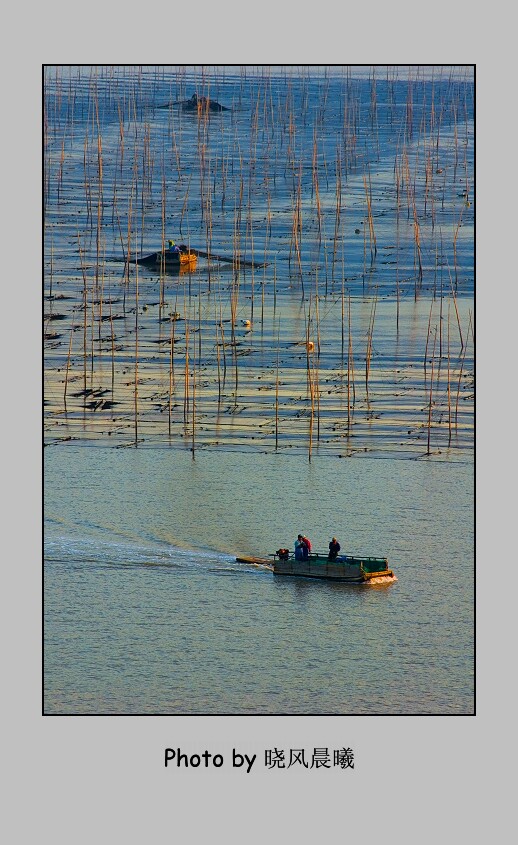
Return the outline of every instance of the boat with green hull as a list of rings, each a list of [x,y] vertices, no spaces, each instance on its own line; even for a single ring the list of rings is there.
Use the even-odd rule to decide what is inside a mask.
[[[353,584],[376,584],[391,583],[397,580],[386,558],[348,555],[340,555],[330,561],[328,554],[316,553],[310,553],[306,559],[298,559],[286,550],[278,550],[275,554],[268,556],[273,559],[243,556],[235,558],[239,562],[250,563],[270,569],[275,575],[294,576],[330,580]]]

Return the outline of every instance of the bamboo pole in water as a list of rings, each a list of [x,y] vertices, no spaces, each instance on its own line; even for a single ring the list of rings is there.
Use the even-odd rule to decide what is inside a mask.
[[[452,280],[450,269],[448,263],[448,269],[450,284],[453,300],[457,321],[461,346],[461,350],[464,346],[464,343],[461,326],[456,297]]]
[[[426,454],[430,455],[431,453],[430,449],[431,437],[432,409],[433,401],[433,388],[434,366],[437,331],[437,326],[435,327],[434,342],[432,356],[432,368],[431,372],[429,396],[428,409],[428,423],[427,427],[428,431],[427,438],[427,450]]]
[[[422,257],[420,235],[420,229],[415,201],[414,202],[413,208],[414,220],[414,235],[415,247],[418,263],[418,273],[415,281],[414,290],[414,299],[417,300],[418,281],[420,286],[422,282],[423,276]]]
[[[222,388],[225,389],[226,379],[227,366],[226,353],[226,349],[225,336],[223,324],[222,310],[221,301],[220,304],[220,322],[221,346],[223,357],[223,377]]]
[[[341,292],[341,377],[343,380],[343,375],[345,352],[345,290],[344,285],[345,281],[344,274],[343,258],[342,260],[342,269]]]
[[[336,152],[336,172],[335,176],[336,180],[335,191],[336,202],[335,209],[335,222],[333,246],[332,267],[331,279],[334,286],[335,268],[339,239],[340,228],[341,224],[342,198],[342,168],[341,149],[338,145]],[[342,245],[343,247],[343,238]]]
[[[135,380],[134,387],[134,425],[135,447],[137,447],[138,443],[138,382],[139,334],[139,287],[138,262],[135,266],[135,355],[134,376]]]
[[[367,215],[369,233],[369,237],[371,260],[371,264],[374,260],[377,253],[377,248],[372,211],[372,200],[370,182],[370,173],[369,176],[369,186],[368,186],[366,177],[364,173],[363,179],[366,197]]]
[[[83,261],[79,232],[77,233],[79,254],[83,281],[83,300],[82,304],[83,312],[83,383],[84,405],[84,410],[86,410],[86,400],[87,364],[87,279]]]
[[[458,431],[458,414],[460,395],[460,391],[466,354],[467,350],[467,343],[461,350],[461,354],[459,374],[457,386],[456,398],[455,413],[455,427]]]
[[[278,323],[277,343],[276,366],[275,402],[275,449],[277,452],[278,446],[279,422],[279,364],[280,342],[280,319]]]
[[[195,440],[196,418],[196,354],[195,350],[196,348],[194,335],[193,337],[193,345],[192,368],[192,442],[191,449],[192,455],[192,459],[195,460]]]
[[[174,361],[175,323],[174,314],[170,314],[170,349],[169,372],[169,385],[168,408],[168,434],[171,439],[172,432],[172,400],[174,388]]]
[[[372,306],[369,325],[367,343],[365,379],[367,402],[369,398],[369,391],[368,384],[372,351],[372,340],[374,325],[377,303],[377,298],[378,294],[376,290],[376,295]]]
[[[309,387],[310,399],[310,414],[309,429],[308,452],[308,461],[311,462],[313,439],[313,431],[315,407],[314,404],[314,389],[310,356],[310,312],[308,316],[306,331],[306,346],[307,368],[307,382]],[[310,298],[310,309],[311,307],[311,296]]]
[[[217,369],[218,391],[218,409],[221,401],[221,372],[220,353],[218,337],[218,326],[216,323],[215,332],[216,353],[217,365]]]
[[[428,323],[424,357],[423,363],[424,367],[424,380],[425,388],[426,390],[427,376],[427,361],[428,349],[430,334],[432,316],[433,304],[433,299],[430,304],[430,309]]]
[[[457,258],[457,241],[459,232],[462,222],[462,218],[464,210],[464,205],[463,205],[457,225],[454,233],[453,244],[454,273],[455,277],[455,291],[458,287],[458,281]]]
[[[351,303],[350,292],[348,298],[348,353],[347,376],[347,432],[350,433],[351,421],[351,386],[352,364],[352,346],[351,323]]]
[[[320,396],[319,373],[319,355],[314,356],[314,392],[316,395],[316,402],[317,424],[317,442],[320,443],[320,421],[321,417],[320,410]]]
[[[64,410],[66,415],[67,409],[66,399],[67,393],[67,389],[70,366],[73,339],[74,327],[74,310],[73,308],[72,315],[69,345],[68,351],[64,385]]]
[[[167,189],[164,169],[163,168],[162,174],[161,197],[161,251],[163,255],[165,252],[165,248],[166,234],[165,225],[167,201]],[[159,319],[162,309],[165,304],[165,268],[164,263],[162,260],[160,264],[159,286],[160,284],[159,301]],[[162,167],[164,167],[164,163],[162,161]]]
[[[115,369],[115,340],[113,320],[111,295],[110,298],[109,304],[110,308],[109,312],[110,326],[111,354],[111,389],[112,403],[114,400]]]
[[[185,354],[184,377],[184,409],[183,413],[184,419],[184,431],[187,432],[187,427],[189,411],[189,323],[186,318],[185,333]]]
[[[451,396],[451,379],[450,356],[450,303],[448,303],[447,322],[447,360],[448,364],[447,375],[447,392],[448,414],[448,429],[449,433],[448,440],[448,446],[450,446],[452,437],[452,419]]]

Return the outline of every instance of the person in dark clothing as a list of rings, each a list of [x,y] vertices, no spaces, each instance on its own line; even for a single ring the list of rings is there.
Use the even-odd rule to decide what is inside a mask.
[[[331,561],[336,560],[338,554],[341,548],[341,547],[336,538],[334,536],[329,544],[329,551],[328,560]]]

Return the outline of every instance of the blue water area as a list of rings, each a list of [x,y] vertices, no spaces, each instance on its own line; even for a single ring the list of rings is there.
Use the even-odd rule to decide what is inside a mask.
[[[194,461],[188,451],[68,446],[45,449],[44,669],[44,709],[47,714],[468,714],[474,710],[473,463],[322,458],[309,464],[305,457],[221,452],[199,454]],[[399,580],[389,587],[363,587],[278,576],[263,568],[235,562],[236,554],[267,555],[293,542],[300,530],[310,537],[316,550],[325,548],[334,534],[348,554],[386,555]]]

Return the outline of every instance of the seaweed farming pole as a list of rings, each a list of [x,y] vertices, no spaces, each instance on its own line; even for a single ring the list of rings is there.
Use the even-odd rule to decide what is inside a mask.
[[[396,215],[396,336],[399,337],[400,311],[400,294],[399,271],[399,255],[400,233],[400,223],[399,206],[398,204]]]
[[[75,309],[73,309],[72,314],[69,345],[68,351],[64,385],[64,393],[63,397],[64,403],[64,407],[65,415],[67,412],[67,405],[66,401],[67,393],[67,389],[69,373],[73,339],[74,327],[74,313]]]
[[[367,185],[367,180],[365,174],[364,174],[363,178],[366,197],[366,202],[368,219],[370,251],[371,255],[371,265],[377,254],[377,248],[372,211],[372,194],[370,172],[369,173],[369,185]]]
[[[226,386],[227,368],[227,364],[226,345],[224,329],[223,323],[222,308],[221,301],[220,304],[220,323],[221,345],[223,357],[223,378],[222,385],[223,391]]]
[[[172,401],[174,386],[174,354],[175,332],[175,322],[174,315],[170,314],[170,350],[169,373],[169,386],[168,409],[168,432],[169,438],[171,438],[172,432]]]
[[[473,330],[471,318],[471,311],[470,314],[468,328],[467,333],[466,344],[461,351],[460,367],[457,388],[456,396],[455,419],[455,427],[458,431],[458,414],[460,394],[461,383],[462,379],[465,360],[467,349],[467,342],[469,335],[470,327],[471,329],[472,339],[473,337]]]
[[[320,247],[322,237],[322,213],[319,190],[318,167],[318,155],[316,129],[314,131],[313,147],[312,170],[313,187],[317,213],[318,235],[318,243]]]
[[[83,156],[84,182],[85,197],[85,201],[87,213],[86,224],[91,220],[92,212],[91,206],[92,202],[91,197],[91,192],[89,184],[88,163],[88,127],[85,133]]]
[[[112,403],[114,400],[115,369],[115,339],[112,308],[111,293],[110,295],[110,301],[109,303],[110,307],[109,311],[110,329],[111,353],[111,393]]]
[[[431,325],[433,305],[433,298],[430,305],[429,320],[428,319],[427,337],[425,346],[424,361],[424,379],[425,389],[426,391],[427,373],[427,364],[428,346],[429,342]]]
[[[367,401],[369,398],[369,391],[368,384],[372,351],[372,340],[376,310],[378,293],[376,293],[375,299],[371,309],[371,314],[370,319],[367,339],[366,362],[365,377],[366,393]]]
[[[351,420],[351,384],[352,386],[352,398],[353,410],[355,403],[355,392],[354,369],[351,323],[351,296],[349,292],[348,297],[348,359],[347,382],[347,428],[348,434],[350,434]]]
[[[464,209],[465,206],[463,205],[456,228],[454,233],[453,242],[453,254],[454,264],[455,286],[455,290],[459,289],[458,288],[458,282],[457,259],[457,242],[459,231],[461,226]],[[468,202],[467,198],[465,202]]]
[[[99,119],[98,99],[96,92],[95,99],[95,113],[97,129],[97,166],[98,172],[97,201],[96,251],[95,287],[97,292],[99,276],[100,244],[103,213],[103,169],[102,140]]]
[[[247,223],[247,229],[250,233],[250,241],[252,261],[251,274],[251,302],[250,319],[253,324],[254,317],[254,283],[255,279],[254,266],[255,265],[254,258],[254,246],[253,225],[253,221],[250,200],[250,194],[249,192]],[[263,269],[263,283],[264,281],[264,276],[265,272]],[[263,291],[264,289],[264,282],[263,284]]]
[[[319,357],[318,355],[314,357],[314,382],[316,393],[317,419],[317,442],[320,443],[320,395],[319,372]]]
[[[280,318],[278,322],[277,343],[276,366],[275,404],[275,450],[278,450],[279,419],[279,363],[280,341]]]
[[[187,434],[187,424],[189,409],[189,323],[186,319],[185,332],[185,355],[184,378],[184,408],[183,412],[184,422],[184,430]]]
[[[49,285],[49,289],[50,307],[52,311],[53,295],[53,243],[54,239],[53,234],[54,236],[53,230],[51,230],[51,236],[50,259],[50,272],[49,274],[50,278]]]
[[[83,300],[82,304],[83,314],[83,384],[84,406],[86,411],[86,406],[87,356],[87,279],[83,261],[80,239],[79,232],[77,233],[80,263],[83,280]]]
[[[311,344],[309,339],[310,335],[310,325],[311,317],[309,310],[306,329],[306,346],[307,368],[307,381],[310,393],[310,415],[309,428],[308,451],[308,461],[311,463],[313,436],[314,414],[315,410],[314,403],[314,389],[311,364],[310,358]],[[311,296],[310,298],[310,311],[311,309]]]
[[[217,367],[218,389],[218,409],[221,402],[221,368],[220,353],[218,337],[218,325],[216,321],[215,332],[216,355]]]
[[[165,227],[167,195],[167,191],[164,162],[162,159],[162,174],[161,197],[161,251],[163,256],[165,253],[165,246],[166,232]],[[159,294],[159,315],[165,304],[165,270],[164,261],[161,261],[160,266],[160,272],[159,283],[160,287]]]
[[[179,226],[179,231],[180,235],[183,235],[182,225],[184,216],[186,212],[189,195],[190,186],[192,177],[192,174],[190,174],[188,182],[180,215]]]
[[[344,238],[342,234],[342,264],[341,287],[341,377],[343,381],[345,341],[345,327],[344,323],[345,317],[345,266],[344,243]]]
[[[447,392],[448,414],[448,447],[451,443],[452,435],[452,419],[451,396],[451,380],[450,357],[450,303],[448,303],[447,322]]]
[[[418,263],[418,275],[415,279],[414,290],[414,300],[417,301],[417,278],[420,286],[422,284],[423,274],[420,237],[420,229],[415,201],[415,199],[413,204],[414,226],[415,251],[417,255]]]
[[[196,350],[195,339],[193,335],[193,352],[192,385],[192,442],[191,449],[193,462],[195,459],[195,437],[196,415]]]
[[[207,251],[210,254],[212,247],[213,218],[212,201],[212,196],[209,185],[207,192],[206,203],[207,208],[206,210],[205,227]],[[212,270],[210,262],[208,263],[208,292],[211,293]],[[210,170],[210,158],[209,160],[209,172]]]
[[[134,375],[135,379],[134,390],[134,425],[135,447],[138,445],[138,361],[139,349],[138,345],[139,337],[138,331],[139,313],[139,291],[138,262],[135,265],[135,362]]]
[[[295,203],[293,212],[292,235],[292,240],[290,246],[290,256],[289,263],[291,263],[291,246],[294,245],[299,271],[302,290],[302,299],[305,300],[305,295],[303,274],[300,247],[300,241],[302,234],[302,211],[301,192],[302,170],[302,160],[299,166],[299,175]]]
[[[428,409],[428,422],[427,426],[428,430],[427,439],[427,455],[431,454],[430,448],[432,415],[433,395],[434,362],[435,358],[435,353],[437,333],[437,326],[435,327],[434,342],[432,356],[432,368],[431,372],[429,396]]]
[[[334,283],[334,274],[341,218],[342,183],[341,166],[341,151],[339,146],[336,151],[336,186],[335,188],[336,194],[335,222],[333,248],[332,265],[331,279]],[[327,294],[327,278],[326,280],[326,296]]]
[[[458,309],[457,302],[450,270],[449,265],[447,263],[449,276],[451,290],[455,309],[460,340],[461,346],[461,350],[464,346],[464,341],[461,328],[461,324]]]

